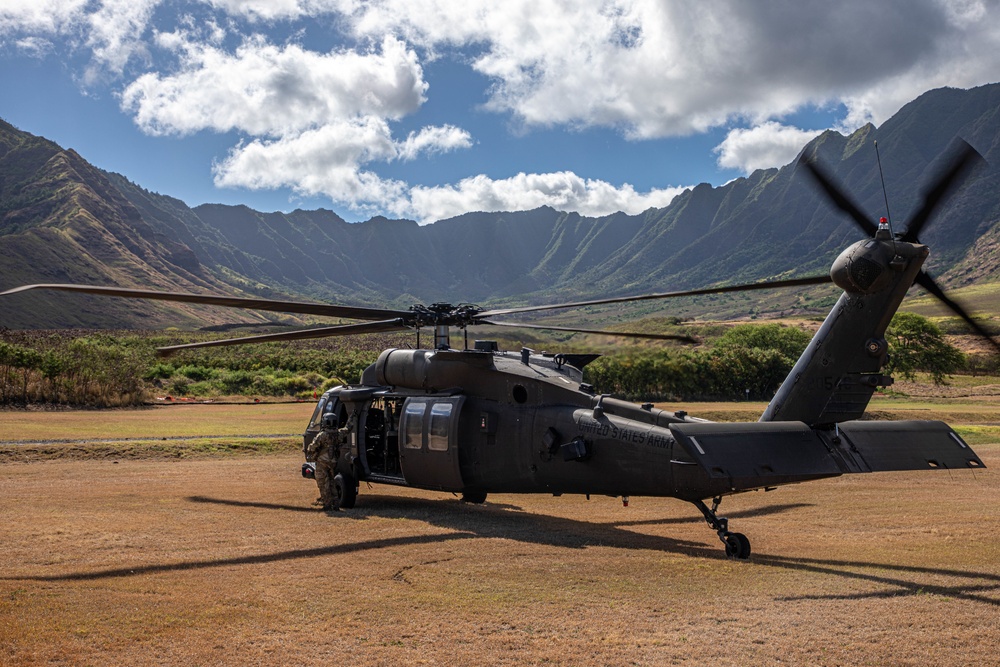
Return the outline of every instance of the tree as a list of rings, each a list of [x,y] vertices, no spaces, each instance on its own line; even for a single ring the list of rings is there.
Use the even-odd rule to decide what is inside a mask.
[[[774,350],[793,362],[800,356],[812,338],[810,333],[797,327],[791,327],[773,323],[767,324],[743,324],[732,327],[715,343],[715,350],[749,349]]]
[[[945,376],[963,368],[966,360],[964,353],[946,341],[939,327],[928,319],[918,314],[906,312],[897,312],[886,331],[886,339],[889,345],[889,361],[886,367],[890,373],[897,373],[905,379],[913,379],[915,372],[921,371],[930,373],[934,384],[944,384]]]

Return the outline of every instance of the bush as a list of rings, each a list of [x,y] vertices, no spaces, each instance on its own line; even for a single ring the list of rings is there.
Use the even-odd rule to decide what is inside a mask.
[[[187,365],[177,369],[176,373],[184,376],[195,382],[202,382],[211,378],[213,374],[212,369],[205,368],[201,366]]]

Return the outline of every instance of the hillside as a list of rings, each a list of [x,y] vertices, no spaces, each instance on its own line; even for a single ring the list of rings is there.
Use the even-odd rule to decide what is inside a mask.
[[[310,299],[405,306],[417,301],[518,302],[672,290],[713,284],[825,272],[838,252],[859,237],[852,223],[834,211],[795,164],[756,172],[717,188],[702,184],[680,195],[667,208],[595,218],[543,208],[525,212],[471,213],[423,227],[411,221],[377,218],[351,225],[329,210],[262,213],[243,206],[204,205],[193,208],[176,199],[147,191],[122,176],[97,170],[76,153],[0,122],[0,289],[36,282],[77,282],[198,291],[294,296]],[[878,128],[868,125],[847,136],[828,131],[803,148],[822,161],[873,220],[886,213],[872,142],[878,141],[894,223],[898,230],[921,199],[921,188],[940,171],[942,156],[957,136],[971,142],[991,164],[976,171],[939,212],[922,237],[932,248],[930,270],[955,286],[1000,278],[997,224],[1000,213],[1000,84],[969,90],[940,89],[924,94]],[[6,299],[0,305],[0,322],[9,327],[115,326],[142,327],[262,319],[250,314],[212,313],[202,316],[189,308],[48,295]]]

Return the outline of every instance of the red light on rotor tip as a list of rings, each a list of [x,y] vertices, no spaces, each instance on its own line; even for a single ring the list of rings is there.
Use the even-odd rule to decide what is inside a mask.
[[[879,222],[881,224],[887,224],[888,222],[887,218],[885,217],[880,217]]]

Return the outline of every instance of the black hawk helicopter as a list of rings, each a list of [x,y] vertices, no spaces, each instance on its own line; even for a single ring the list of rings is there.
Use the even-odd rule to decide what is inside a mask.
[[[894,234],[885,220],[877,225],[861,212],[818,165],[803,157],[800,161],[836,205],[859,225],[866,238],[846,248],[834,262],[830,275],[657,294],[500,309],[442,303],[397,310],[79,285],[30,285],[3,292],[0,296],[41,289],[358,319],[365,322],[160,348],[163,355],[190,348],[415,329],[434,328],[434,349],[386,349],[362,375],[358,384],[328,390],[319,400],[303,437],[307,445],[323,426],[349,428],[349,438],[336,464],[336,505],[353,508],[361,481],[460,493],[465,501],[482,504],[489,493],[535,493],[673,497],[695,504],[732,558],[747,559],[751,550],[748,538],[731,530],[718,511],[723,496],[853,473],[985,467],[982,461],[953,429],[941,421],[860,421],[875,390],[893,381],[881,372],[888,358],[884,330],[914,283],[937,297],[996,347],[1000,346],[920,268],[930,251],[917,238],[938,205],[952,192],[961,175],[982,158],[967,143],[943,174],[924,194],[924,200],[904,232]],[[501,318],[527,312],[705,294],[830,283],[844,292],[756,423],[714,423],[687,415],[614,399],[583,383],[582,368],[599,355],[503,352],[491,341],[477,341],[472,349],[450,348],[450,329],[486,325],[619,335],[623,332],[513,322]],[[647,338],[691,340],[679,335],[630,334]]]

